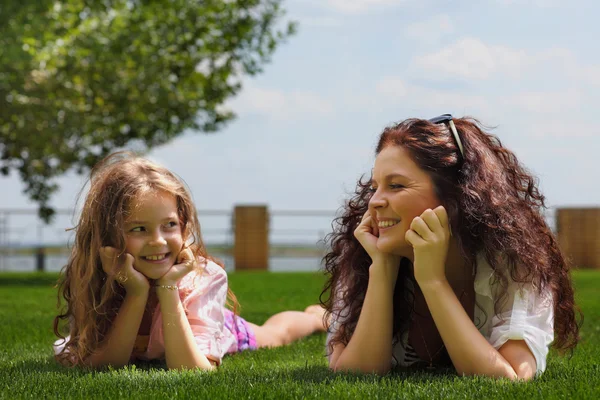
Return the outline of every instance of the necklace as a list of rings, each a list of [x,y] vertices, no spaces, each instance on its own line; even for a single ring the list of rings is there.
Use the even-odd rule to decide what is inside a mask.
[[[416,322],[418,330],[425,348],[427,355],[429,359],[429,364],[426,368],[429,370],[433,370],[437,368],[433,365],[433,359],[437,357],[440,352],[446,347],[443,341],[441,346],[432,356],[427,345],[427,341],[426,341],[418,318],[414,318],[415,323]],[[462,306],[462,298],[466,293],[464,289],[459,297],[459,302]],[[463,307],[464,309],[464,304]]]
[[[442,345],[432,356],[428,348],[420,323],[417,318],[415,320],[422,340],[429,359],[429,364],[426,368],[429,370],[432,370],[436,368],[433,364],[433,360],[442,350],[445,346],[442,340]]]

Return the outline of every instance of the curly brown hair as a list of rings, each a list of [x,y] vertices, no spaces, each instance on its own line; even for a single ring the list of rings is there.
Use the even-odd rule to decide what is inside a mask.
[[[579,330],[583,316],[575,304],[569,266],[560,250],[556,239],[544,219],[545,200],[538,188],[537,181],[519,162],[514,153],[504,147],[496,136],[485,132],[482,124],[473,118],[452,119],[462,139],[464,157],[460,154],[455,140],[446,125],[419,119],[408,119],[383,130],[376,148],[376,156],[387,146],[399,146],[408,151],[413,161],[431,177],[436,194],[447,211],[451,229],[459,247],[468,264],[476,269],[477,254],[483,254],[496,273],[501,294],[496,304],[506,297],[509,278],[520,284],[531,283],[539,294],[549,291],[553,294],[555,339],[552,346],[560,351],[573,350],[579,341]],[[325,239],[330,249],[323,259],[328,279],[319,299],[326,310],[326,318],[332,315],[343,320],[329,342],[329,353],[337,343],[347,345],[357,325],[367,289],[371,259],[353,234],[368,207],[371,195],[370,180],[363,176],[359,180],[353,196],[346,202],[339,217],[335,218],[332,224],[333,231]],[[408,329],[414,298],[406,289],[405,280],[414,280],[409,269],[401,266],[393,298],[394,308],[393,338]],[[409,259],[403,258],[400,263],[410,263]],[[345,315],[338,315],[344,309]]]
[[[58,303],[59,313],[54,319],[54,332],[60,338],[65,339],[65,334],[71,335],[63,350],[56,357],[57,361],[66,366],[85,365],[85,360],[97,350],[108,332],[125,296],[125,289],[115,281],[115,275],[109,275],[104,272],[99,254],[100,247],[111,246],[119,249],[122,255],[125,251],[125,234],[123,228],[131,201],[148,192],[164,191],[175,197],[184,240],[190,247],[197,258],[214,261],[222,267],[222,263],[208,255],[202,241],[197,213],[189,191],[184,182],[169,170],[131,152],[111,153],[91,170],[89,190],[85,199],[75,231],[75,238],[67,265],[63,268],[58,284]],[[233,293],[228,288],[228,305],[236,311],[238,304]]]

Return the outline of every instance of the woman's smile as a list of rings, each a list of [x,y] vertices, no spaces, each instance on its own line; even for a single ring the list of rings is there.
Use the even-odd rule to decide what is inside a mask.
[[[399,219],[384,219],[382,220],[378,220],[377,224],[380,231],[380,232],[385,231],[397,225],[400,221]]]

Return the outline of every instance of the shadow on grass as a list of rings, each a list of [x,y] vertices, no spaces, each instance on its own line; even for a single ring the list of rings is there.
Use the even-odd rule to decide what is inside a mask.
[[[34,373],[47,374],[59,374],[72,377],[79,377],[91,374],[101,373],[105,373],[116,369],[105,367],[96,369],[81,367],[68,367],[61,365],[52,357],[44,359],[28,359],[12,363],[10,366],[3,368],[4,371],[9,373],[14,372],[24,372],[28,374]],[[141,371],[162,370],[167,370],[166,364],[164,360],[155,360],[146,362],[138,362],[130,364],[125,368],[129,369],[133,369]]]
[[[452,377],[456,376],[454,370],[449,368],[432,370],[433,371],[418,368],[414,369],[398,368],[394,369],[388,374],[381,376],[373,373],[369,374],[354,372],[334,372],[325,366],[308,366],[291,370],[275,372],[273,375],[284,380],[291,379],[301,382],[313,384],[324,384],[336,382],[357,383],[376,383],[384,379],[401,380],[409,380],[415,383],[431,381],[435,379]]]
[[[384,380],[389,381],[409,381],[416,384],[447,379],[456,376],[454,370],[449,368],[432,370],[396,368],[386,375],[367,374],[350,372],[334,372],[324,365],[306,365],[305,367],[287,368],[271,368],[249,369],[244,371],[245,378],[249,382],[256,383],[278,381],[294,381],[304,384],[318,385],[327,384],[355,384],[359,383],[376,384]],[[122,371],[128,373],[140,373],[143,377],[148,373],[158,371],[168,371],[165,360],[139,361],[122,368],[100,368],[96,369],[77,367],[70,368],[58,364],[52,356],[46,358],[34,358],[16,361],[4,366],[3,371],[8,376],[31,375],[60,375],[64,378],[76,379],[114,371]],[[214,382],[222,382],[223,376],[228,376],[236,381],[240,375],[237,368],[225,368],[208,375],[204,375],[201,379],[207,383]],[[184,378],[189,372],[180,374],[174,371],[175,374],[168,379]]]
[[[41,360],[39,359],[27,359],[12,363],[7,367],[2,368],[4,372],[8,372],[9,376],[16,372],[20,372],[27,375],[34,373],[47,374],[59,374],[67,376],[81,376],[90,372],[90,371],[78,368],[68,368],[60,365],[51,357]]]
[[[21,287],[54,287],[58,281],[59,273],[40,273],[30,272],[26,273],[16,272],[2,272],[0,275],[0,287],[18,286]]]

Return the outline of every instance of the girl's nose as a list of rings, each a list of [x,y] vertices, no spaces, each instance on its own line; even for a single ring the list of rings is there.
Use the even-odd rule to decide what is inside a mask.
[[[152,235],[152,236],[149,244],[153,246],[163,245],[166,244],[166,241],[162,234],[159,232],[157,232]]]

